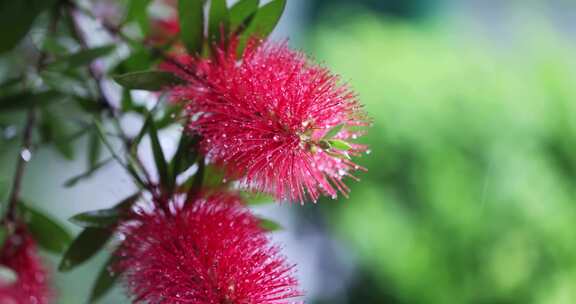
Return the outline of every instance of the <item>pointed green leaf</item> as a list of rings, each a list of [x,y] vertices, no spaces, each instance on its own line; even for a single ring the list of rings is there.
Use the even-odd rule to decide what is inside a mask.
[[[198,156],[198,151],[196,147],[200,138],[197,136],[188,136],[184,133],[181,137],[178,148],[171,162],[171,173],[174,179],[180,174],[192,166],[196,160]]]
[[[58,269],[63,272],[69,271],[93,257],[96,254],[104,247],[113,234],[114,231],[110,229],[90,227],[84,229],[71,244],[66,251],[63,256]]]
[[[115,76],[112,78],[119,84],[127,89],[136,90],[141,90],[158,91],[170,86],[184,84],[185,82],[172,73],[161,71],[142,71],[138,72],[134,72]]]
[[[155,123],[150,115],[148,121],[148,127],[150,139],[151,146],[156,166],[161,184],[165,186],[170,190],[169,180],[169,176],[168,167],[164,153],[159,140],[158,133]]]
[[[330,139],[334,137],[343,129],[344,125],[342,124],[340,125],[338,125],[329,130],[323,137],[323,139]]]
[[[113,226],[117,224],[124,212],[125,212],[137,201],[140,196],[140,193],[137,193],[123,200],[112,208],[90,211],[78,214],[69,219],[70,221],[82,227],[86,228],[91,227],[100,228],[104,228]]]
[[[273,0],[261,7],[260,7],[249,24],[240,37],[238,52],[239,56],[242,53],[249,39],[254,36],[261,38],[266,38],[271,33],[278,23],[286,6],[286,0]]]
[[[203,35],[204,25],[204,13],[203,8],[204,4],[204,0],[179,0],[178,3],[179,21],[180,19],[181,38],[190,54],[201,54],[204,39]]]
[[[88,168],[92,169],[93,168],[97,166],[102,152],[102,147],[100,139],[97,133],[93,131],[90,135],[89,139],[88,148]]]
[[[86,212],[74,216],[69,220],[73,223],[84,228],[91,227],[104,228],[109,227],[115,225],[118,221],[120,217],[120,213],[118,210],[110,209],[99,210]]]
[[[39,245],[46,250],[55,253],[62,253],[71,242],[72,238],[68,231],[55,220],[41,212],[21,202],[19,206],[24,220],[27,224],[30,232]]]
[[[72,143],[69,139],[70,136],[66,126],[62,118],[55,115],[49,110],[45,109],[40,113],[42,113],[41,120],[41,126],[40,130],[44,142],[51,143],[62,156],[68,160],[72,160],[74,156],[74,151]]]
[[[15,47],[26,35],[29,31],[35,20],[39,14],[48,9],[57,2],[54,0],[33,0],[23,1],[25,0],[12,1],[6,0],[8,1],[0,1],[0,28],[4,29],[2,32],[2,39],[0,39],[0,53],[8,51]]]
[[[234,29],[240,26],[251,16],[258,10],[259,0],[241,0],[236,3],[230,8],[230,28]]]
[[[96,59],[107,55],[113,51],[117,47],[113,45],[108,45],[84,50],[78,52],[67,56],[62,57],[50,64],[50,67],[56,68],[59,67],[67,67],[72,68],[79,67],[83,67]]]
[[[216,43],[220,43],[222,38],[221,36],[222,32],[226,35],[229,31],[230,21],[230,14],[225,0],[211,0],[211,4],[209,12],[209,38],[211,42]]]
[[[0,229],[0,248],[2,247],[7,237],[7,230],[5,226],[1,226]]]
[[[91,293],[89,299],[89,303],[94,303],[105,295],[114,285],[119,277],[121,273],[109,271],[114,264],[117,258],[112,254],[101,269],[97,278],[92,288]]]
[[[278,223],[272,220],[260,217],[258,217],[258,218],[260,222],[260,227],[266,231],[270,232],[282,230],[283,229],[281,225]]]
[[[149,19],[147,11],[148,7],[152,0],[130,0],[130,1],[127,7],[127,14],[126,21],[129,22],[135,21],[139,26],[143,33],[146,34],[149,29]]]
[[[347,142],[342,140],[334,139],[330,139],[332,140],[327,140],[327,141],[333,149],[341,150],[345,150],[344,151],[352,149],[352,146]]]

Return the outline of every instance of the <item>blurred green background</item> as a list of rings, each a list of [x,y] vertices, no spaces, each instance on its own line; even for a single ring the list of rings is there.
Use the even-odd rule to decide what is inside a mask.
[[[560,1],[496,1],[460,3],[429,1],[362,1],[353,7],[325,7],[316,30],[310,39],[311,52],[340,74],[356,89],[375,123],[363,141],[371,145],[371,153],[359,162],[370,171],[360,175],[362,181],[354,184],[350,199],[336,203],[324,202],[321,213],[328,214],[328,226],[345,244],[345,248],[357,256],[358,270],[349,289],[339,298],[324,299],[323,303],[576,303],[576,59],[569,25],[556,26],[562,19],[556,15],[572,4]],[[460,6],[454,15],[450,8]]]

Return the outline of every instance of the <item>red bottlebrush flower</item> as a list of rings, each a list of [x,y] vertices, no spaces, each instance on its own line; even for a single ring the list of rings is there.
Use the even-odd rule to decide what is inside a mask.
[[[0,252],[0,265],[8,268],[14,272],[17,276],[15,282],[0,282],[0,303],[13,304],[42,304],[51,303],[53,299],[53,293],[49,286],[48,274],[42,263],[38,254],[35,242],[28,233],[23,226],[19,226],[14,233],[7,238]]]
[[[284,258],[280,256],[278,247],[271,246],[257,219],[242,205],[239,198],[228,194],[214,194],[204,199],[198,199],[188,209],[172,205],[170,214],[157,210],[145,212],[136,215],[133,221],[127,222],[123,227],[126,238],[116,254],[119,258],[117,269],[124,272],[127,288],[133,296],[135,303],[206,304],[278,304],[297,303],[290,300],[301,295],[296,289],[297,282],[292,273],[293,266],[288,265]]]
[[[314,64],[303,54],[291,50],[284,44],[250,42],[241,58],[237,61],[235,49],[238,43],[234,38],[229,48],[217,48],[212,59],[197,59],[190,57],[182,57],[178,59],[187,71],[173,64],[165,64],[164,68],[174,72],[188,81],[187,85],[172,87],[171,92],[176,102],[185,102],[189,118],[188,129],[193,133],[198,133],[203,137],[202,146],[210,161],[225,168],[229,179],[240,179],[241,184],[256,191],[274,194],[278,199],[301,201],[310,198],[315,201],[322,194],[335,198],[339,191],[346,196],[349,190],[342,180],[345,175],[354,178],[350,172],[361,168],[348,159],[367,149],[364,145],[345,144],[346,148],[336,149],[325,136],[336,127],[342,127],[331,139],[340,142],[355,138],[362,134],[356,127],[366,125],[365,116],[353,92],[325,68]]]

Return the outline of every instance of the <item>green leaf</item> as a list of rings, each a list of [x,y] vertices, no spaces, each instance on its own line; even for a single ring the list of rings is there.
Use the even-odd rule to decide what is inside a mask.
[[[78,67],[82,67],[90,63],[96,59],[104,56],[112,52],[116,47],[115,45],[106,45],[108,46],[97,47],[80,51],[76,53],[66,56],[60,58],[49,65],[52,67],[57,67],[64,66],[72,68]]]
[[[260,217],[258,217],[258,218],[260,222],[260,227],[266,231],[270,232],[282,230],[283,228],[280,224],[272,220]]]
[[[75,185],[79,182],[85,179],[90,177],[96,172],[103,167],[111,162],[114,159],[111,157],[107,159],[100,162],[96,164],[86,172],[72,177],[65,181],[64,186],[67,187],[71,187]]]
[[[137,201],[140,196],[140,193],[137,193],[123,200],[111,208],[92,211],[81,213],[74,216],[69,220],[72,222],[82,227],[87,228],[89,227],[102,228],[110,227],[116,225],[119,220],[124,213]]]
[[[269,195],[262,193],[245,192],[241,192],[241,195],[246,205],[252,206],[259,205],[267,204],[275,202],[275,198]]]
[[[348,142],[341,140],[335,139],[327,140],[327,142],[330,144],[331,148],[339,150],[344,150],[344,151],[352,149],[352,147]]]
[[[286,0],[273,0],[258,9],[253,18],[243,33],[241,33],[238,50],[238,55],[242,54],[244,48],[250,37],[255,36],[261,38],[266,38],[271,33],[278,23],[286,5]]]
[[[59,153],[65,158],[69,160],[72,160],[74,156],[74,152],[73,145],[70,139],[70,136],[63,119],[53,114],[50,110],[45,109],[40,113],[42,113],[41,122],[41,134],[44,141],[48,143],[52,143]]]
[[[193,176],[191,184],[187,192],[187,198],[188,200],[192,200],[196,198],[200,193],[201,190],[204,183],[205,169],[206,168],[205,161],[204,157],[201,157],[198,161],[198,169],[194,176]]]
[[[323,139],[330,139],[337,135],[343,128],[344,126],[345,125],[342,124],[338,125],[329,130],[323,137]]]
[[[5,226],[1,226],[0,229],[0,247],[2,247],[8,235],[7,230]]]
[[[148,7],[152,0],[131,0],[127,7],[127,13],[126,22],[130,22],[134,21],[138,24],[144,35],[148,32],[149,26],[149,19],[147,11]]]
[[[105,295],[114,285],[119,277],[121,273],[119,272],[111,272],[110,269],[114,264],[117,258],[115,255],[111,255],[101,269],[97,278],[92,288],[91,293],[89,299],[89,303],[94,303]]]
[[[51,103],[64,98],[61,94],[54,91],[48,91],[44,92],[38,93],[25,92],[6,96],[0,97],[0,111],[10,111],[25,110],[35,106],[45,106]]]
[[[103,248],[111,237],[114,231],[110,229],[90,227],[84,229],[72,243],[65,253],[59,265],[59,270],[63,272],[69,271],[90,259]]]
[[[149,116],[148,121],[148,126],[151,146],[156,167],[157,168],[160,181],[161,184],[165,186],[169,189],[171,188],[169,176],[168,167],[164,153],[159,141],[158,132],[154,121],[153,120],[152,116]]]
[[[228,34],[230,25],[230,14],[225,0],[211,0],[211,4],[209,12],[209,38],[211,42],[216,43],[221,42],[222,36],[221,37],[222,31],[226,35]]]
[[[204,23],[204,12],[203,10],[204,0],[179,0],[178,3],[179,21],[180,19],[181,38],[190,54],[201,54],[204,39],[203,35]]]
[[[258,10],[259,0],[241,0],[236,3],[230,8],[230,28],[234,29],[240,26],[251,16]]]
[[[116,224],[120,217],[120,213],[118,210],[110,209],[101,210],[86,212],[74,216],[69,220],[73,223],[77,225],[85,228],[89,227],[104,228],[109,227]]]
[[[171,173],[174,179],[180,174],[192,166],[196,160],[198,156],[198,151],[196,147],[200,139],[198,136],[187,136],[186,134],[182,134],[177,150],[171,162]]]
[[[0,28],[3,29],[2,34],[2,39],[0,39],[0,53],[8,51],[15,47],[26,35],[29,31],[35,20],[38,15],[55,4],[56,0],[20,0],[14,1],[7,0],[3,1],[0,1]]]
[[[113,79],[119,84],[128,89],[135,90],[141,90],[158,91],[170,86],[182,84],[186,82],[171,73],[162,71],[141,71],[139,72],[133,72],[121,75],[114,76]]]
[[[30,231],[34,238],[41,247],[48,251],[59,254],[65,251],[72,239],[72,238],[68,231],[55,220],[41,212],[21,202],[19,205],[23,219],[27,224]]]
[[[89,139],[88,148],[88,168],[92,169],[96,167],[97,166],[102,153],[102,147],[100,139],[97,133],[93,131],[90,135]]]

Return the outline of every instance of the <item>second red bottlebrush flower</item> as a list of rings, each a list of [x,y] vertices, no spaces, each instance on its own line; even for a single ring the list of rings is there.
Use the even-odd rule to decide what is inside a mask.
[[[0,252],[0,265],[14,272],[16,276],[13,282],[5,282],[0,278],[0,303],[11,304],[26,304],[30,303],[41,304],[45,304],[52,303],[54,295],[49,286],[48,274],[38,255],[36,244],[23,225],[19,225],[14,233],[7,238]]]
[[[188,131],[202,135],[202,145],[209,160],[223,167],[230,178],[239,179],[243,185],[256,191],[271,193],[281,200],[304,201],[308,199],[316,201],[321,194],[335,198],[339,192],[346,194],[350,191],[342,180],[347,176],[354,178],[352,172],[360,168],[349,159],[365,150],[365,146],[347,143],[363,133],[357,129],[367,124],[364,113],[353,92],[325,68],[313,63],[303,54],[290,50],[285,44],[263,43],[252,40],[239,60],[236,56],[237,42],[234,38],[227,48],[216,46],[211,59],[179,58],[180,62],[187,67],[187,71],[170,64],[165,64],[166,69],[173,71],[188,81],[187,85],[172,87],[171,92],[176,102],[184,102],[189,116]]]
[[[126,237],[117,254],[119,261],[117,267],[119,271],[123,271],[127,288],[133,296],[135,303],[158,304],[162,303],[179,304],[280,304],[297,303],[295,299],[301,294],[297,291],[297,282],[293,275],[293,269],[279,253],[279,248],[269,245],[269,241],[258,221],[241,203],[240,199],[234,195],[219,193],[193,202],[189,208],[184,208],[173,202],[166,203],[172,211],[168,214],[159,209],[143,211],[125,224],[122,229]]]

